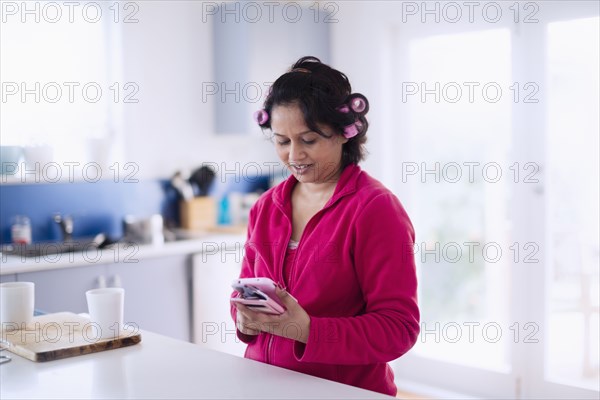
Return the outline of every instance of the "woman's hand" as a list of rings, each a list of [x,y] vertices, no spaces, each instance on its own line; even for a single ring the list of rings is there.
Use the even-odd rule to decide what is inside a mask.
[[[250,320],[249,322],[248,319],[238,308],[236,315],[236,326],[239,331],[244,334],[249,335],[256,335],[260,334],[260,330],[253,329],[251,328],[257,324],[253,324]],[[233,303],[237,307],[237,303]]]
[[[254,311],[250,308],[244,305],[237,303],[233,303],[237,309],[237,328],[243,333],[251,335],[255,335],[261,332],[265,332],[284,337],[304,343],[307,343],[309,334],[310,324],[310,317],[294,298],[285,290],[277,288],[276,293],[287,310],[279,315],[273,315]]]

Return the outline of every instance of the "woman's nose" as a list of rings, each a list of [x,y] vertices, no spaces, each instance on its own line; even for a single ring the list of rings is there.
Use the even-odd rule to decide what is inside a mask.
[[[290,144],[289,155],[289,160],[292,161],[299,161],[303,159],[304,157],[304,152],[302,146],[298,144],[294,144],[292,143]]]

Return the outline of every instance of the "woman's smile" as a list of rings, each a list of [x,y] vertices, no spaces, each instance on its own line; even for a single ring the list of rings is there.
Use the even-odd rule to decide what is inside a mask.
[[[308,170],[314,166],[314,164],[300,164],[290,163],[289,166],[293,173],[297,174],[298,175],[304,175]]]

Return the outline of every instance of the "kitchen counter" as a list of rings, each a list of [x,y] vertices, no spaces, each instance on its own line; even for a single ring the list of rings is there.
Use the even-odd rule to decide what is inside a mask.
[[[207,349],[197,345],[143,331],[141,344],[129,347],[42,363],[36,363],[3,351],[13,358],[11,362],[0,365],[0,399],[28,398],[60,399],[79,398],[150,398],[189,399],[193,398],[262,399],[313,398],[378,399],[391,398],[381,394],[322,379]]]
[[[227,305],[231,289],[229,283],[238,276],[247,235],[241,231],[207,232],[192,238],[170,242],[159,245],[144,245],[134,246],[122,244],[96,251],[55,254],[39,257],[22,257],[3,254],[0,266],[0,282],[21,281],[33,282],[35,286],[35,305],[38,310],[49,313],[71,310],[77,312],[87,311],[85,291],[101,287],[123,287],[126,291],[125,313],[128,320],[137,323],[141,328],[179,339],[191,341],[202,337],[203,323],[230,320],[228,307],[216,315],[213,311],[219,308],[219,300],[203,298],[203,293],[212,292],[215,285],[221,285],[222,302]],[[148,296],[160,288],[161,296]],[[199,278],[210,276],[209,280]]]
[[[144,259],[163,257],[181,254],[195,254],[205,252],[210,253],[224,247],[229,250],[242,252],[246,238],[244,234],[232,232],[233,233],[208,233],[202,237],[192,239],[180,240],[157,245],[136,245],[121,243],[102,249],[91,248],[87,251],[56,254],[50,254],[34,257],[24,257],[13,255],[1,254],[0,275],[5,275],[84,266],[89,265],[98,265],[116,263],[136,263]]]

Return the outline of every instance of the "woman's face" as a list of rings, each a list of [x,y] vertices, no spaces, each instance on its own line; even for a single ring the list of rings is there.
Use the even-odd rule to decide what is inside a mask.
[[[274,142],[279,158],[295,176],[298,181],[305,183],[313,183],[336,182],[341,167],[342,145],[349,140],[336,134],[330,127],[319,125],[320,129],[332,138],[326,138],[311,130],[306,126],[302,112],[296,104],[281,106],[274,106],[271,112],[271,128],[274,135]]]

